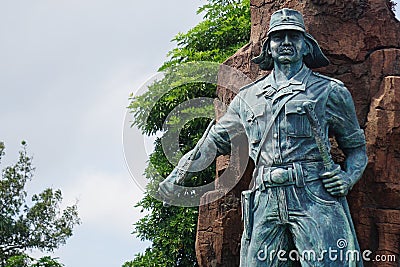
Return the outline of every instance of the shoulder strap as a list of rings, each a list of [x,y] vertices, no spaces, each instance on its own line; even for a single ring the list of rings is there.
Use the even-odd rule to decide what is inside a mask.
[[[255,164],[257,166],[261,152],[262,147],[265,142],[268,135],[270,131],[272,126],[283,107],[288,101],[300,93],[302,91],[295,91],[293,94],[289,95],[285,98],[280,101],[277,108],[273,114],[272,114],[271,118],[266,125],[264,133],[259,144],[259,149],[257,152]]]

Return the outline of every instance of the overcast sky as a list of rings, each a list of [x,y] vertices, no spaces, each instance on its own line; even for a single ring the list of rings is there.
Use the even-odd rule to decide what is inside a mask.
[[[136,91],[146,80],[152,76],[166,59],[166,53],[175,46],[169,41],[179,32],[185,32],[202,19],[195,11],[205,0],[134,1],[130,0],[107,1],[103,0],[16,0],[10,1],[0,0],[0,140],[5,141],[7,152],[3,166],[16,160],[20,140],[27,140],[29,152],[34,155],[36,174],[29,186],[30,192],[37,193],[46,187],[62,188],[66,204],[73,204],[77,199],[82,225],[75,229],[73,237],[54,254],[68,267],[83,267],[89,266],[104,267],[119,266],[149,245],[132,236],[133,225],[142,215],[132,206],[142,198],[142,191],[134,182],[124,162],[122,131],[129,93]],[[138,135],[129,143],[137,149],[134,173],[142,173],[146,159],[142,138]]]

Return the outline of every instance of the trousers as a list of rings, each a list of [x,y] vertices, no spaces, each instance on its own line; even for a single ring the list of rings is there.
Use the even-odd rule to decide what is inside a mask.
[[[360,266],[360,252],[358,248],[356,237],[352,230],[352,223],[338,198],[331,196],[324,187],[322,181],[318,179],[307,183],[301,187],[295,185],[269,187],[252,191],[250,210],[245,213],[251,218],[245,218],[250,225],[245,226],[245,230],[250,227],[250,232],[243,234],[241,244],[241,260],[240,267],[310,266],[315,267],[339,266],[343,267]]]

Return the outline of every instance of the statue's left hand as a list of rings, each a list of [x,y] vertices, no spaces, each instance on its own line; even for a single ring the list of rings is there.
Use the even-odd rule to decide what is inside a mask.
[[[341,170],[339,173],[334,174],[331,176],[325,176],[321,179],[327,191],[333,196],[339,197],[344,196],[346,196],[352,187],[352,185],[351,181],[348,176],[350,175]]]

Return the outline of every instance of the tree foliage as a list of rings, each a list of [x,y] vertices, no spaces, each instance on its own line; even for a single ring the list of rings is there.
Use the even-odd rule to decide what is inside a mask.
[[[145,134],[150,135],[162,132],[163,136],[167,135],[174,125],[179,124],[179,116],[167,121],[168,128],[163,127],[169,114],[176,106],[185,101],[199,97],[215,98],[216,85],[200,81],[216,79],[213,77],[200,77],[195,68],[183,71],[180,67],[184,63],[203,61],[209,61],[221,63],[236,52],[241,47],[248,42],[250,35],[250,5],[249,0],[208,0],[207,4],[199,8],[198,14],[203,14],[204,20],[186,33],[180,33],[172,40],[177,43],[177,47],[169,52],[169,60],[163,64],[159,71],[164,71],[164,77],[150,85],[147,92],[139,96],[131,95],[129,108],[134,117],[133,123]],[[142,208],[142,212],[147,211],[148,215],[136,222],[134,232],[140,239],[152,241],[152,246],[143,253],[136,256],[133,261],[125,263],[123,267],[149,266],[197,266],[194,244],[195,240],[198,212],[197,208],[188,208],[171,206],[166,207],[159,201],[152,197],[157,189],[160,180],[165,178],[172,171],[173,167],[164,154],[160,138],[155,141],[155,151],[150,155],[149,164],[144,174],[150,181],[147,187],[145,196],[136,206]],[[182,153],[189,151],[200,138],[208,123],[209,119],[199,118],[191,120],[183,126],[179,134],[179,148]],[[215,175],[215,168],[210,168],[193,177],[189,184],[196,185],[212,181]],[[194,110],[183,110],[180,114],[192,112]],[[211,75],[215,75],[215,71],[210,71]]]
[[[387,0],[387,4],[391,11],[395,12],[396,11],[397,3],[395,1],[391,0]]]
[[[25,142],[22,142],[22,149],[19,153],[18,161],[13,165],[8,166],[3,169],[0,180],[0,266],[17,266],[19,262],[29,262],[30,260],[25,254],[26,250],[37,249],[44,251],[52,251],[64,243],[72,234],[73,227],[80,222],[78,217],[76,205],[67,207],[63,210],[59,209],[62,199],[62,194],[60,190],[55,190],[48,188],[38,194],[34,194],[31,199],[27,199],[28,194],[25,188],[27,182],[31,180],[33,176],[34,170],[32,163],[32,158],[27,153]],[[0,141],[0,160],[4,155],[5,145]],[[43,258],[42,261],[49,260],[49,258]],[[34,266],[46,266],[44,265],[31,265]]]
[[[24,254],[13,256],[7,260],[5,267],[63,267],[64,265],[58,262],[57,258],[52,258],[48,256],[45,256],[37,260],[25,254]]]

